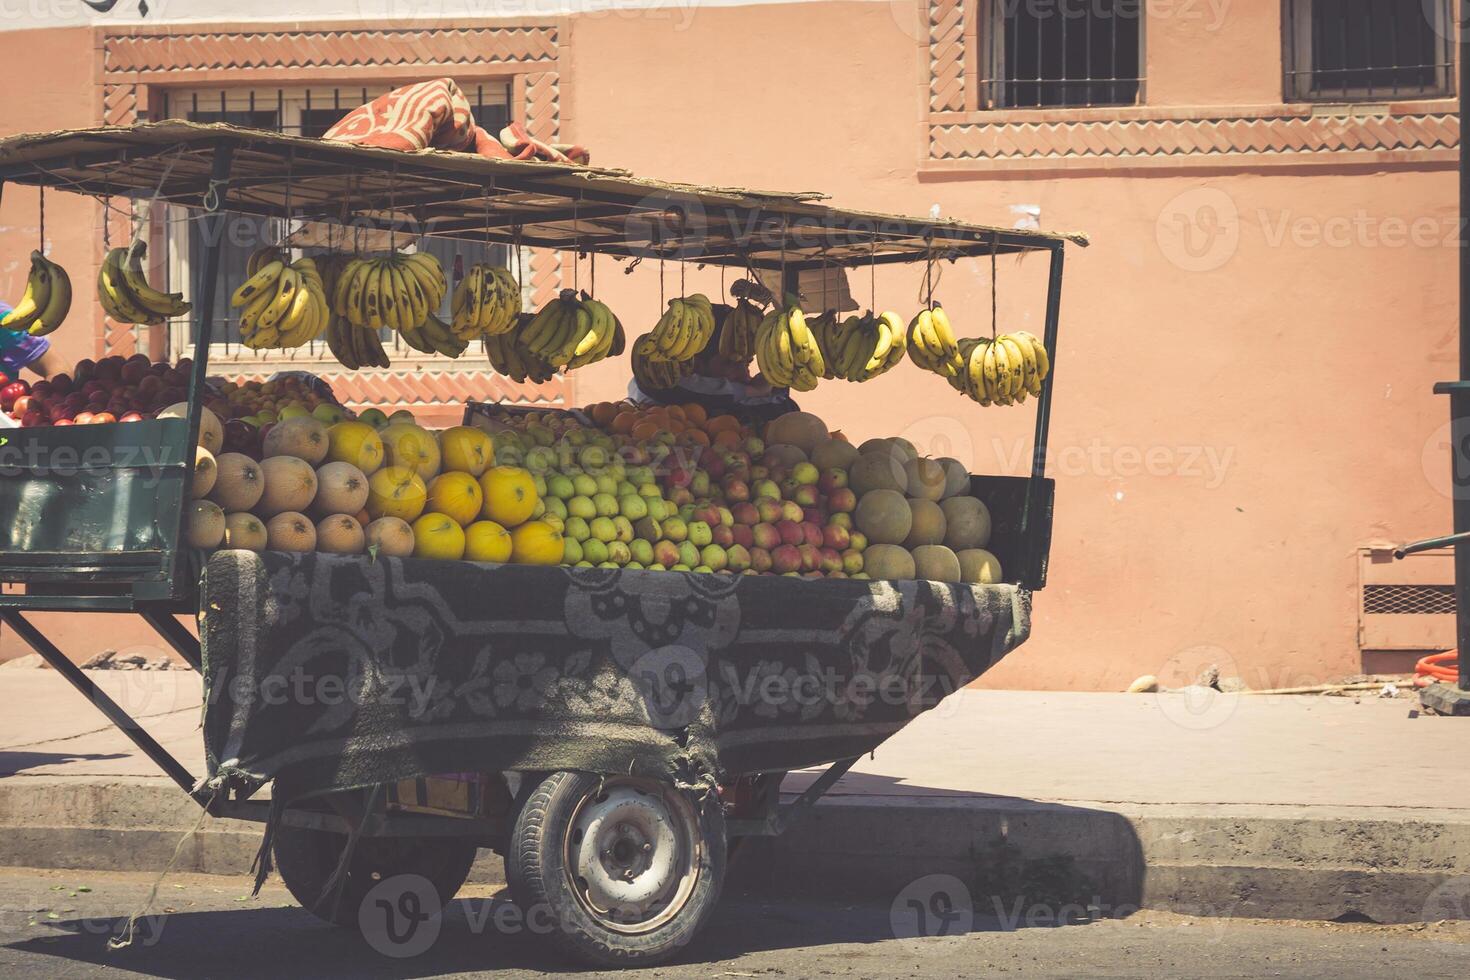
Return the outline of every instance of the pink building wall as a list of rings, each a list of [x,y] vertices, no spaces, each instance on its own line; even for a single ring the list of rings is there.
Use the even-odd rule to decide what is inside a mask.
[[[1210,660],[1259,688],[1329,679],[1359,671],[1357,549],[1371,542],[1405,540],[1447,531],[1450,517],[1437,438],[1448,408],[1429,388],[1455,371],[1457,106],[1448,101],[1387,107],[1368,118],[1322,117],[1282,104],[1278,6],[1229,4],[1219,18],[1153,18],[1147,26],[1147,105],[1141,108],[986,114],[967,110],[964,83],[936,82],[936,69],[971,57],[947,0],[920,9],[904,3],[811,3],[588,14],[559,21],[559,132],[592,148],[595,163],[691,182],[827,192],[837,204],[1010,225],[1019,206],[1038,207],[1042,228],[1089,232],[1093,247],[1069,250],[1051,442],[1058,489],[1050,587],[1036,597],[1034,639],[985,678],[989,686],[1116,689],[1144,672],[1175,679]],[[1031,409],[978,408],[908,365],[863,387],[830,382],[800,401],[855,438],[903,433],[929,452],[959,456],[979,472],[1023,472],[1030,449]],[[99,110],[96,76],[31,72],[49,87],[0,111],[0,132],[89,124]],[[947,266],[936,294],[970,336],[989,330],[989,263]],[[657,316],[658,269],[646,262],[631,276],[599,259],[598,289],[634,331]],[[1045,270],[1039,259],[1000,262],[1000,326],[1040,328]],[[0,33],[0,60],[22,68],[85,55],[96,43],[90,30]],[[34,238],[21,227],[35,211],[25,192],[9,188],[0,210],[0,296],[13,291]],[[48,228],[57,258],[84,268],[96,247],[87,207],[49,197]],[[571,377],[569,397],[579,403],[619,397],[627,384],[624,362],[586,368]],[[919,269],[878,273],[877,304],[909,314],[918,303]],[[717,270],[686,270],[686,288],[717,291]],[[67,354],[89,353],[96,337],[66,336]],[[84,656],[93,632],[65,629]],[[868,275],[852,275],[854,294],[867,303]],[[1021,160],[1006,147],[1051,146]],[[1224,218],[1219,236],[1206,233],[1211,216]],[[0,636],[0,657],[20,652]],[[250,71],[220,74],[249,85]]]

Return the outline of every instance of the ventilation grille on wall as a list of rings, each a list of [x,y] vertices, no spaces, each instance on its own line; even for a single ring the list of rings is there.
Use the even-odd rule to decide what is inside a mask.
[[[1454,614],[1456,601],[1454,587],[1450,585],[1365,585],[1363,589],[1363,613],[1368,614],[1414,615],[1433,614]]]

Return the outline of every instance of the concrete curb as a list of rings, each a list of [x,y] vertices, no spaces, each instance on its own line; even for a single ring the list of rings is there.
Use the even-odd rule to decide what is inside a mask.
[[[731,886],[833,898],[890,901],[924,875],[953,875],[968,889],[977,912],[1043,923],[1060,912],[1116,915],[1143,908],[1226,917],[1318,919],[1365,917],[1384,923],[1470,917],[1470,814],[1456,810],[1272,806],[1145,805],[1044,802],[977,796],[831,796],[809,811],[780,838],[745,841],[736,855]],[[195,805],[164,780],[16,777],[0,780],[0,866],[160,872],[199,815]],[[181,871],[245,876],[260,844],[259,824],[210,819],[185,846],[176,867]],[[486,850],[471,879],[489,884],[502,881],[501,859]]]

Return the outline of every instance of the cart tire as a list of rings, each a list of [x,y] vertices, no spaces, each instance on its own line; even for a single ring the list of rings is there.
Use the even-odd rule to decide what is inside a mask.
[[[358,841],[339,902],[333,902],[329,895],[323,902],[323,891],[339,863],[347,839],[345,835],[282,824],[276,830],[273,842],[274,864],[288,890],[300,905],[322,920],[341,927],[357,928],[360,908],[368,892],[381,881],[399,874],[419,874],[433,884],[443,907],[452,901],[467,878],[479,848],[474,843],[454,838],[362,837]]]
[[[723,813],[713,794],[703,800],[655,780],[561,771],[549,775],[537,786],[517,816],[507,863],[512,894],[534,929],[548,926],[578,959],[599,966],[646,966],[668,959],[689,943],[704,925],[718,901],[725,871],[726,837]]]

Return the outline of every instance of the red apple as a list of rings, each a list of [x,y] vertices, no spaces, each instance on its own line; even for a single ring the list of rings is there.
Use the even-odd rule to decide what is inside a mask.
[[[820,549],[823,544],[824,538],[822,525],[817,522],[803,522],[800,526],[804,535],[804,543]]]
[[[698,508],[693,513],[692,520],[705,522],[712,528],[721,524],[722,522],[719,508],[713,505],[706,505]]]
[[[50,380],[43,379],[36,382],[30,389],[30,394],[43,398],[50,396],[54,392]],[[16,382],[20,384],[25,382]]]
[[[830,495],[835,490],[848,487],[848,471],[838,468],[833,468],[825,471],[818,480],[818,485],[822,492]]]
[[[29,384],[22,380],[10,382],[0,389],[0,410],[11,411],[17,399],[30,394],[31,390]]]
[[[735,542],[735,538],[732,526],[722,524],[712,525],[712,532],[711,537],[712,543],[723,548],[730,548]]]
[[[841,572],[844,566],[842,555],[839,551],[831,548],[820,548],[819,569],[823,572],[829,574]]]
[[[748,484],[743,480],[733,477],[727,477],[722,484],[726,500],[732,503],[744,502],[750,500],[750,489]]]
[[[92,421],[95,424],[115,423],[118,419],[113,413],[104,411],[93,416]]]
[[[850,535],[848,529],[834,524],[828,524],[823,530],[823,547],[834,549],[840,552],[847,549],[850,545]]]
[[[75,425],[74,420],[67,418],[61,418],[53,421],[51,426],[70,426]]]
[[[21,425],[24,427],[37,427],[46,424],[46,420],[40,411],[34,409],[25,412],[21,418]]]
[[[804,512],[802,507],[793,501],[786,500],[782,504],[782,515],[783,519],[799,523],[804,519]]]
[[[759,549],[769,551],[779,546],[782,542],[781,534],[773,524],[762,522],[751,528],[755,547]]]
[[[840,512],[830,514],[827,523],[844,528],[850,532],[853,528],[853,520],[852,513]]]
[[[138,411],[131,411],[119,417],[118,422],[129,422],[140,421],[144,418]]]
[[[771,552],[772,565],[771,570],[781,574],[798,571],[802,568],[802,555],[795,545],[783,544]]]
[[[794,546],[803,543],[806,539],[804,530],[799,522],[788,520],[783,520],[775,526],[783,544]]]
[[[751,554],[745,546],[739,544],[735,544],[727,549],[727,569],[733,572],[743,572],[751,567]]]
[[[843,570],[850,575],[863,571],[864,563],[862,553],[856,550],[848,549],[842,553],[843,565]]]
[[[759,573],[764,573],[771,570],[773,563],[771,552],[763,548],[757,547],[749,549],[751,571]]]
[[[96,366],[96,362],[91,359],[85,358],[78,361],[73,372],[73,377],[80,382],[84,382],[95,378]]]
[[[785,514],[782,502],[769,498],[762,498],[755,503],[760,522],[774,524],[782,520]]]
[[[804,507],[815,506],[820,499],[821,493],[817,486],[813,484],[803,484],[797,488],[791,499]]]
[[[748,549],[754,545],[754,531],[751,525],[742,523],[738,523],[729,528],[734,543],[740,545]]]
[[[120,370],[119,375],[122,382],[129,384],[136,384],[147,374],[148,364],[146,357],[142,363],[132,359],[125,363]]]
[[[812,544],[802,544],[798,548],[802,571],[811,572],[819,570],[821,563],[821,550]]]
[[[851,488],[840,488],[829,492],[827,502],[829,510],[839,513],[850,513],[855,510],[857,503],[857,496]]]
[[[22,416],[34,409],[40,409],[45,403],[39,395],[23,394],[13,399],[7,409],[18,416]]]
[[[74,420],[76,424],[91,424],[94,420],[94,413],[87,411],[82,411],[76,415]]]
[[[747,501],[736,503],[730,508],[734,521],[738,524],[753,525],[761,521],[759,510],[756,505]]]
[[[803,509],[803,521],[820,525],[825,525],[827,522],[827,516],[825,510],[818,506],[808,507]]]

